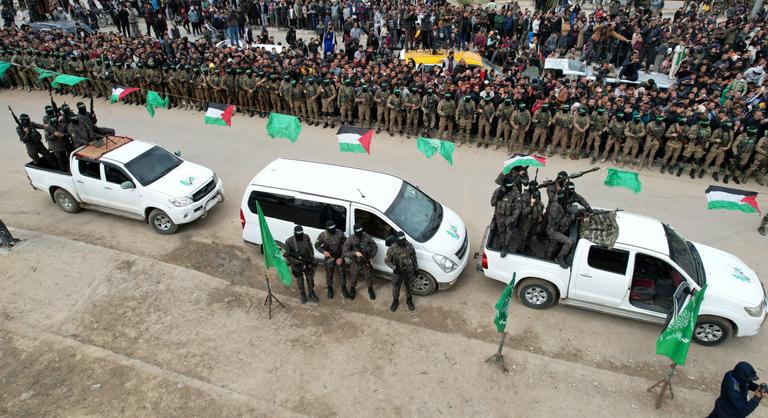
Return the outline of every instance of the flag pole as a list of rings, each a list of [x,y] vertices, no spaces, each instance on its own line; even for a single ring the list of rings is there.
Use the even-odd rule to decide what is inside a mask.
[[[659,409],[661,406],[666,392],[668,389],[671,399],[674,399],[674,395],[672,385],[672,378],[675,374],[677,363],[672,363],[667,370],[664,378],[663,378],[647,389],[647,392],[651,392],[654,388],[660,387],[661,389],[659,394],[655,402],[655,408]]]
[[[500,333],[500,337],[498,351],[493,355],[486,359],[486,363],[491,363],[497,365],[504,373],[508,373],[508,370],[505,364],[505,361],[502,352],[505,342],[506,332],[504,331]]]
[[[269,273],[268,267],[265,272],[265,279],[267,291],[267,295],[264,302],[264,306],[268,306],[268,319],[272,320],[271,319],[273,310],[277,309],[276,305],[273,309],[273,303],[275,303],[281,307],[285,309],[286,308],[277,297],[273,295],[271,288]]]
[[[497,304],[497,316],[494,321],[497,325],[497,330],[500,335],[498,350],[495,354],[486,359],[487,363],[495,364],[497,366],[505,373],[509,372],[505,364],[505,360],[502,353],[504,346],[506,335],[506,322],[509,306],[509,301],[512,297],[516,279],[516,271],[513,275],[510,283],[502,294],[501,298]],[[496,321],[500,319],[500,323]]]

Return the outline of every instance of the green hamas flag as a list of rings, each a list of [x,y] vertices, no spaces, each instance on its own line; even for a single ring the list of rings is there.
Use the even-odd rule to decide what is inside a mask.
[[[35,71],[38,75],[38,80],[42,80],[46,78],[54,77],[60,74],[56,72],[39,68],[35,68]]]
[[[417,146],[417,149],[429,159],[437,152],[451,165],[453,164],[453,152],[455,147],[453,142],[436,139],[422,137],[418,137],[416,142]]]
[[[636,193],[640,192],[642,188],[638,173],[629,171],[624,171],[612,168],[609,168],[607,175],[604,181],[604,185],[611,187],[623,187],[631,190]]]
[[[292,281],[292,277],[287,264],[280,250],[276,244],[273,238],[260,206],[257,200],[256,204],[258,213],[264,258],[266,268],[274,267],[279,279],[286,287],[291,285]]]
[[[0,61],[0,79],[3,79],[5,74],[10,67],[11,67],[11,63],[2,61]]]
[[[292,143],[296,141],[302,129],[300,121],[296,116],[274,113],[270,113],[266,128],[268,136],[272,138],[284,138],[289,139]]]
[[[658,338],[656,342],[656,354],[667,356],[678,365],[683,365],[685,362],[701,304],[707,285],[705,284],[691,299],[689,302],[664,330]]]
[[[51,87],[58,88],[62,83],[69,86],[73,86],[87,79],[88,78],[64,74],[58,74],[51,83]]]
[[[510,300],[513,294],[515,283],[516,273],[514,273],[512,278],[508,285],[505,288],[495,306],[496,310],[496,314],[493,322],[496,326],[497,332],[501,333],[504,332],[506,327]]]
[[[147,92],[147,97],[145,106],[149,114],[153,118],[155,114],[155,108],[167,108],[169,102],[169,98],[167,97],[164,99],[161,98],[158,92],[152,91],[151,90]]]

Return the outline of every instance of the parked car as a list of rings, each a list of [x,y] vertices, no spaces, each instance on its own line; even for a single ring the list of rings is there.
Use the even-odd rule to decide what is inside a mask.
[[[204,217],[217,204],[224,201],[222,181],[208,168],[182,160],[179,156],[153,144],[124,137],[108,137],[100,144],[84,146],[74,151],[69,158],[70,172],[64,172],[49,166],[26,164],[25,169],[32,188],[45,192],[64,212],[75,213],[82,209],[90,209],[148,222],[155,231],[162,234],[174,234],[181,224],[189,223]]]
[[[488,228],[484,234],[482,254],[477,261],[477,268],[487,277],[507,284],[515,272],[517,276],[516,293],[523,305],[536,309],[545,309],[559,303],[652,323],[664,324],[677,301],[680,308],[686,301],[674,299],[690,295],[685,288],[700,289],[704,284],[708,285],[693,335],[694,340],[703,345],[718,345],[733,336],[741,337],[757,335],[766,317],[766,294],[758,275],[738,258],[726,252],[681,238],[670,226],[651,218],[619,211],[616,215],[618,235],[614,246],[608,249],[578,235],[576,222],[571,229],[571,238],[577,242],[568,259],[570,267],[565,269],[550,260],[527,254],[509,254],[502,258],[498,248],[493,247],[493,232]]]
[[[417,187],[395,176],[372,171],[322,163],[278,158],[266,166],[252,179],[243,196],[240,213],[244,241],[261,245],[261,237],[256,205],[258,201],[274,238],[280,246],[292,235],[294,226],[299,223],[314,242],[328,219],[332,221],[350,237],[354,223],[360,223],[378,246],[378,252],[372,261],[374,270],[384,277],[391,277],[392,270],[384,263],[388,239],[397,231],[403,231],[416,250],[419,270],[411,289],[418,295],[426,295],[453,285],[467,264],[469,240],[464,222],[456,213],[428,196]],[[315,250],[315,258],[320,261],[323,255]]]
[[[34,32],[51,31],[64,31],[72,34],[76,33],[78,28],[89,34],[96,32],[88,25],[78,21],[68,20],[66,21],[48,21],[34,22],[30,24],[30,30]]]

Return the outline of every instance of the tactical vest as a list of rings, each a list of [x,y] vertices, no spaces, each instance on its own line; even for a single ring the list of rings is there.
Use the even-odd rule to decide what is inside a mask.
[[[496,208],[498,213],[502,215],[507,216],[511,215],[513,211],[515,200],[511,193],[507,193],[497,204]]]
[[[413,259],[409,253],[406,249],[408,247],[399,247],[395,259],[395,263],[400,269],[405,270],[411,271],[415,270],[415,265],[414,267]]]

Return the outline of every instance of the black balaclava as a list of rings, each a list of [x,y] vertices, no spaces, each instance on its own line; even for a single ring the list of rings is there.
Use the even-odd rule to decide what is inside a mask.
[[[294,229],[294,236],[299,240],[302,238],[303,234],[303,230],[302,226],[298,225],[296,225]]]
[[[403,231],[398,231],[396,235],[397,240],[397,244],[401,246],[405,246],[407,242],[405,235]]]
[[[363,236],[363,227],[359,224],[355,223],[357,224],[354,224],[353,231],[356,237],[357,236],[359,238]]]

